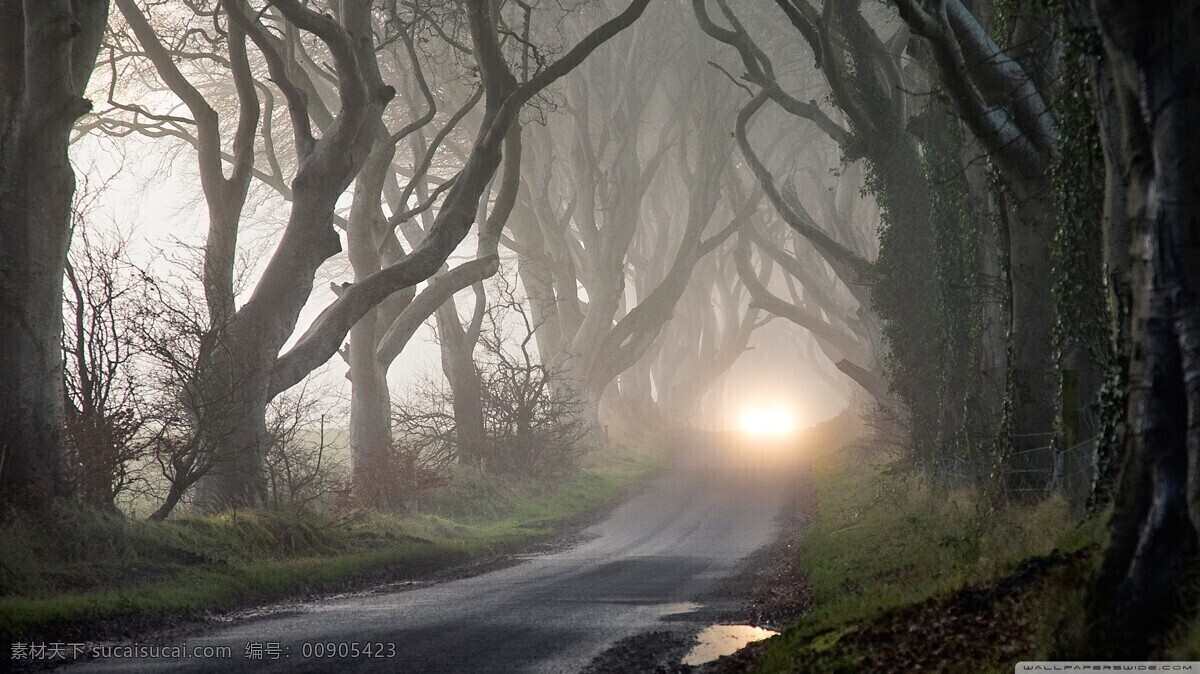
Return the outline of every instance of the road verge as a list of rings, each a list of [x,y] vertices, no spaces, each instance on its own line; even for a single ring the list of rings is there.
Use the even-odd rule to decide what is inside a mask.
[[[817,495],[818,517],[794,542],[794,564],[812,594],[812,609],[786,627],[782,635],[754,645],[707,668],[704,672],[844,672],[941,671],[1010,672],[1017,660],[1049,657],[1073,638],[1071,630],[1082,629],[1077,614],[1103,529],[1101,516],[1075,523],[1062,500],[1053,498],[1034,504],[993,507],[973,489],[930,489],[917,475],[901,469],[865,442],[827,445],[827,451],[813,457],[813,477]]]
[[[664,463],[666,448],[661,436],[651,435],[636,443],[599,450],[576,471],[554,480],[501,480],[494,478],[465,478],[440,500],[433,499],[418,511],[401,516],[359,510],[327,513],[273,510],[241,510],[210,517],[187,517],[159,523],[132,521],[117,515],[63,506],[36,520],[10,515],[0,526],[0,545],[5,551],[0,582],[0,634],[9,642],[92,640],[122,638],[154,629],[284,599],[309,598],[431,576],[495,560],[499,556],[537,548],[558,535],[578,529],[615,504],[625,490],[645,479]]]

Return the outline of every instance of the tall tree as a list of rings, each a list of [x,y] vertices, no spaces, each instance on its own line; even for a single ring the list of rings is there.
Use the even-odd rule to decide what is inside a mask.
[[[199,373],[187,392],[208,452],[229,455],[202,484],[202,501],[208,509],[260,502],[262,495],[263,418],[267,402],[338,352],[346,333],[368,312],[395,293],[415,285],[435,274],[470,230],[476,218],[478,204],[499,167],[506,135],[526,101],[578,64],[599,45],[637,19],[650,0],[637,0],[526,82],[517,84],[498,61],[500,24],[495,3],[479,0],[466,3],[467,24],[485,92],[481,129],[425,237],[410,253],[345,287],[287,353],[279,353],[292,335],[301,311],[308,301],[318,267],[342,249],[335,226],[337,201],[362,168],[378,135],[383,109],[396,92],[383,82],[375,60],[374,37],[370,3],[337,3],[337,16],[325,15],[299,2],[279,0],[268,5],[272,11],[251,13],[249,4],[239,0],[223,5],[232,32],[244,33],[261,52],[272,81],[287,102],[296,152],[295,175],[287,189],[292,204],[288,224],[248,299],[214,327]],[[314,36],[331,58],[333,71],[321,75],[336,92],[338,111],[326,125],[320,124],[321,106],[310,97],[305,69],[297,67],[296,52],[264,24],[273,21],[283,34],[302,33]],[[472,266],[493,272],[498,262],[492,244]],[[137,8],[131,0],[121,0],[132,16]],[[144,31],[144,41],[153,45],[157,37]],[[319,136],[313,130],[314,120],[325,129]]]
[[[1022,491],[1046,487],[1050,477],[1049,471],[1038,472],[1045,467],[1058,409],[1056,371],[1053,343],[1054,323],[1053,269],[1051,241],[1058,215],[1053,199],[1051,166],[1058,149],[1058,137],[1049,103],[1054,94],[1049,49],[1036,49],[1051,37],[1048,13],[1035,11],[1028,14],[1027,33],[1014,51],[1003,50],[961,0],[897,0],[901,15],[915,33],[927,40],[938,76],[955,108],[1001,174],[1012,195],[1008,232],[1009,281],[1011,304],[1011,394],[1013,399],[1012,486]]]
[[[1174,622],[1178,610],[1194,611],[1194,592],[1190,585],[1200,548],[1200,200],[1200,48],[1194,39],[1200,28],[1200,13],[1193,4],[1158,1],[1135,4],[1095,0],[1091,4],[1104,48],[1101,104],[1116,107],[1101,113],[1101,122],[1119,119],[1119,136],[1107,148],[1111,174],[1121,177],[1110,185],[1109,203],[1125,207],[1108,213],[1109,243],[1130,242],[1132,247],[1112,253],[1131,257],[1131,360],[1127,417],[1130,424],[1127,453],[1115,496],[1115,508],[1095,594],[1096,646],[1111,655],[1138,658],[1150,651],[1152,638]],[[1128,230],[1128,239],[1110,230]]]
[[[529,129],[537,151],[529,153],[529,186],[519,194],[520,210],[512,225],[513,241],[538,323],[538,345],[548,362],[557,363],[587,405],[581,413],[597,424],[602,402],[619,376],[645,357],[668,322],[697,262],[727,239],[758,202],[749,199],[733,208],[727,193],[728,177],[739,172],[728,154],[730,139],[721,129],[732,108],[714,92],[723,86],[719,75],[705,66],[693,40],[670,21],[671,12],[663,11],[626,37],[628,47],[588,66],[584,77],[571,80],[565,94],[570,124]],[[555,171],[553,161],[564,155],[569,171]]]
[[[835,112],[825,112],[817,102],[788,92],[765,50],[724,0],[714,0],[724,20],[710,18],[705,1],[693,0],[694,12],[706,33],[736,49],[746,73],[741,78],[758,91],[739,119],[740,128],[769,101],[823,131],[841,147],[845,160],[864,159],[868,188],[881,207],[880,255],[869,267],[840,252],[777,191],[772,201],[787,223],[809,239],[847,283],[861,291],[870,277],[870,306],[882,320],[891,385],[905,405],[922,465],[936,473],[936,462],[970,451],[979,478],[993,473],[990,454],[979,450],[1002,430],[1002,468],[1008,487],[1028,496],[1050,487],[1054,458],[1050,446],[1058,410],[1054,328],[1056,319],[1051,240],[1058,220],[1051,170],[1058,142],[1046,101],[1053,95],[1049,22],[1036,3],[1009,3],[1020,10],[1011,52],[1000,48],[971,12],[956,0],[898,1],[908,25],[898,25],[868,2],[775,1],[808,48],[828,87]],[[979,164],[995,165],[999,181],[994,191]],[[1001,241],[1007,243],[1007,268],[998,268]],[[757,171],[766,186],[776,178],[761,165]],[[937,96],[913,96],[914,92],[932,88]],[[742,141],[743,152],[751,162],[753,147]],[[971,3],[986,10],[990,3]]]
[[[0,437],[0,497],[36,508],[63,492],[64,421],[63,368],[61,347],[63,283],[71,232],[71,208],[76,179],[68,158],[68,144],[73,125],[92,105],[82,97],[95,65],[109,10],[108,0],[2,0],[0,16],[10,35],[0,42],[0,326]]]
[[[787,79],[726,0],[692,0],[693,11],[702,29],[711,37],[735,49],[745,73],[740,77],[752,90],[752,97],[739,113],[734,127],[739,147],[781,219],[816,250],[855,300],[880,318],[888,352],[888,374],[916,427],[931,426],[939,411],[933,365],[939,358],[930,328],[936,325],[931,247],[931,189],[922,170],[920,143],[909,131],[910,120],[922,110],[902,85],[911,81],[903,66],[902,52],[907,34],[883,38],[862,13],[860,2],[826,3],[820,10],[806,0],[778,2],[811,55],[837,110],[825,111],[812,92],[792,93],[781,83]],[[789,195],[788,185],[771,172],[751,142],[751,123],[771,102],[796,119],[819,130],[837,145],[846,161],[864,160],[868,185],[881,209],[879,258],[871,262],[834,237]],[[715,4],[721,19],[709,13],[709,4]],[[914,444],[923,444],[924,438],[914,438]]]
[[[644,369],[644,376],[651,377],[659,394],[658,407],[663,418],[680,421],[701,416],[704,399],[747,349],[753,332],[770,321],[771,317],[764,318],[759,308],[747,306],[745,284],[740,282],[733,256],[719,250],[704,259],[693,273],[693,278],[659,341],[661,348],[646,354],[653,358],[648,366],[630,368],[630,378],[642,376],[637,370]],[[649,385],[643,393],[626,390],[625,375],[622,375],[621,401],[629,406],[632,414],[648,410]],[[767,269],[754,280],[763,284],[769,282],[771,269]]]

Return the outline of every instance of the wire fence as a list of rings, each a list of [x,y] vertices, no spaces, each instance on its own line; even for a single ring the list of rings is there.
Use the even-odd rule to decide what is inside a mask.
[[[1086,498],[1086,491],[1090,488],[1095,470],[1093,459],[1097,437],[1090,437],[1066,448],[1058,448],[1050,444],[1016,450],[1008,454],[1004,474],[1009,475],[1036,476],[1041,475],[1042,479],[1029,479],[1017,481],[1030,486],[1010,486],[1010,490],[1020,492],[1035,492],[1050,493],[1062,491],[1068,492],[1068,497]],[[1051,460],[1032,467],[1013,467],[1011,458],[1028,454],[1053,452]]]
[[[1065,448],[1054,442],[1055,433],[1015,434],[1014,439],[1038,438],[1044,441],[1034,446],[1015,449],[1004,455],[999,475],[993,474],[989,478],[1000,478],[1008,492],[1049,494],[1062,492],[1072,504],[1086,502],[1091,490],[1096,468],[1094,459],[1097,437],[1090,437]],[[987,465],[994,465],[983,450],[972,456],[959,455],[938,457],[933,460],[933,473],[950,483],[967,484],[980,484],[989,479]]]

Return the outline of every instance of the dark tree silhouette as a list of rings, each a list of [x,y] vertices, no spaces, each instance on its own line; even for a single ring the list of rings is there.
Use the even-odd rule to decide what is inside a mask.
[[[65,491],[63,422],[64,418],[61,337],[64,272],[71,235],[71,208],[76,179],[66,153],[73,125],[92,105],[82,97],[95,65],[108,14],[108,0],[3,0],[0,4],[0,18],[8,34],[0,44],[0,326],[0,429],[0,497],[36,509]]]
[[[1127,454],[1115,495],[1115,509],[1094,598],[1097,645],[1112,655],[1139,657],[1147,652],[1154,637],[1172,623],[1178,610],[1194,611],[1194,593],[1191,589],[1200,547],[1200,125],[1200,49],[1194,37],[1200,29],[1200,13],[1194,5],[1161,1],[1133,4],[1096,0],[1092,4],[1103,39],[1107,83],[1111,82],[1111,97],[1099,99],[1114,107],[1120,131],[1107,151],[1119,181],[1110,184],[1110,204],[1124,204],[1125,209],[1108,213],[1110,231],[1128,228],[1131,259],[1130,367]]]

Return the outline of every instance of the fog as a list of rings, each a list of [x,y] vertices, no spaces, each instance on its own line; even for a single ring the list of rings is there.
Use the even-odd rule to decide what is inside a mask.
[[[981,669],[983,657],[960,644],[988,643],[1004,654],[1192,655],[1200,528],[1196,213],[1197,12],[1183,3],[938,0],[736,2],[712,0],[0,0],[0,19],[15,32],[0,41],[0,546],[15,550],[0,580],[0,617],[41,630],[57,609],[112,619],[162,600],[167,611],[241,608],[230,588],[252,587],[263,602],[304,592],[416,577],[555,542],[553,551],[421,590],[405,624],[427,637],[401,661],[414,670],[475,671],[494,654],[519,671],[622,671],[645,654],[622,640],[647,638],[660,671],[690,670],[692,638],[761,638],[814,610],[838,617],[834,645],[793,641],[779,660],[887,669],[883,654],[911,669]],[[318,600],[346,626],[396,636],[380,619],[412,608],[394,586],[372,599]],[[445,670],[448,637],[430,625],[468,627],[486,649]],[[889,626],[894,609],[945,642],[924,659]],[[302,613],[265,622],[296,646],[319,630]],[[757,613],[712,627],[725,584]],[[1035,618],[1001,630],[1008,600],[1038,605]],[[184,597],[174,582],[204,567],[204,587]],[[237,624],[209,641],[224,648],[242,638]],[[964,582],[988,586],[976,603]]]
[[[656,7],[532,101],[520,115],[520,168],[505,164],[478,200],[478,220],[501,228],[498,278],[528,316],[497,316],[507,336],[533,326],[536,363],[553,376],[555,393],[580,399],[578,414],[606,427],[643,423],[636,414],[690,427],[733,430],[747,405],[785,405],[805,426],[834,416],[862,391],[831,366],[845,347],[815,340],[802,326],[764,310],[747,289],[740,274],[754,269],[756,292],[836,327],[859,306],[812,245],[778,219],[729,133],[745,86],[730,78],[737,64],[677,6]],[[72,145],[72,160],[81,173],[79,227],[128,239],[128,263],[158,279],[174,279],[197,297],[206,292],[195,265],[212,267],[213,212],[195,150],[207,142],[219,143],[229,175],[238,92],[226,69],[179,46],[174,73],[157,70],[152,58],[125,53],[136,37],[118,13],[91,88],[99,104]],[[354,262],[353,218],[393,218],[396,208],[423,206],[422,195],[463,168],[470,127],[480,124],[478,103],[457,110],[473,89],[463,53],[429,38],[438,31],[413,24],[415,65],[395,43],[378,52],[384,80],[399,92],[383,114],[384,124],[402,126],[431,108],[437,111],[390,150],[377,215],[363,217],[372,187],[360,175],[337,200],[334,212],[343,254],[324,260],[280,352],[286,354],[336,296],[331,286],[352,283],[383,262]],[[475,348],[469,342],[473,307],[495,302],[498,290],[479,280],[482,296],[462,281],[447,308],[431,306],[392,361],[366,366],[359,379],[385,374],[386,386],[353,384],[353,330],[340,353],[315,369],[306,391],[320,390],[327,397],[316,405],[345,419],[352,457],[381,437],[389,399],[409,409],[442,388],[455,424],[479,424],[457,397],[480,395],[461,365]],[[871,256],[879,213],[862,193],[861,170],[840,160],[835,145],[774,113],[751,134],[765,161],[786,178],[785,191],[827,222],[832,233]],[[275,249],[292,206],[286,110],[269,97],[244,204],[238,211],[233,309],[249,301]],[[518,79],[528,78],[605,13],[601,6],[581,5],[566,11],[543,7],[528,16],[529,45],[509,49]],[[752,227],[786,255],[807,256],[800,280],[759,251],[733,264],[742,227]],[[429,208],[395,228],[397,250],[417,244],[445,206],[435,200]],[[202,142],[185,119],[199,95],[218,113],[217,139]],[[811,65],[797,62],[779,73],[789,85],[811,86]],[[483,254],[471,236],[446,258],[450,267]],[[377,340],[388,327],[373,309],[358,341]],[[158,22],[194,23],[182,6],[149,15]],[[336,91],[320,72],[309,94],[322,99]],[[251,57],[250,70],[269,78],[267,64]],[[440,151],[422,161],[431,137],[441,139]],[[858,364],[876,369],[878,356],[863,351]],[[325,57],[316,43],[309,57],[315,67]],[[166,85],[173,74],[194,84]],[[131,359],[129,370],[154,367]]]

